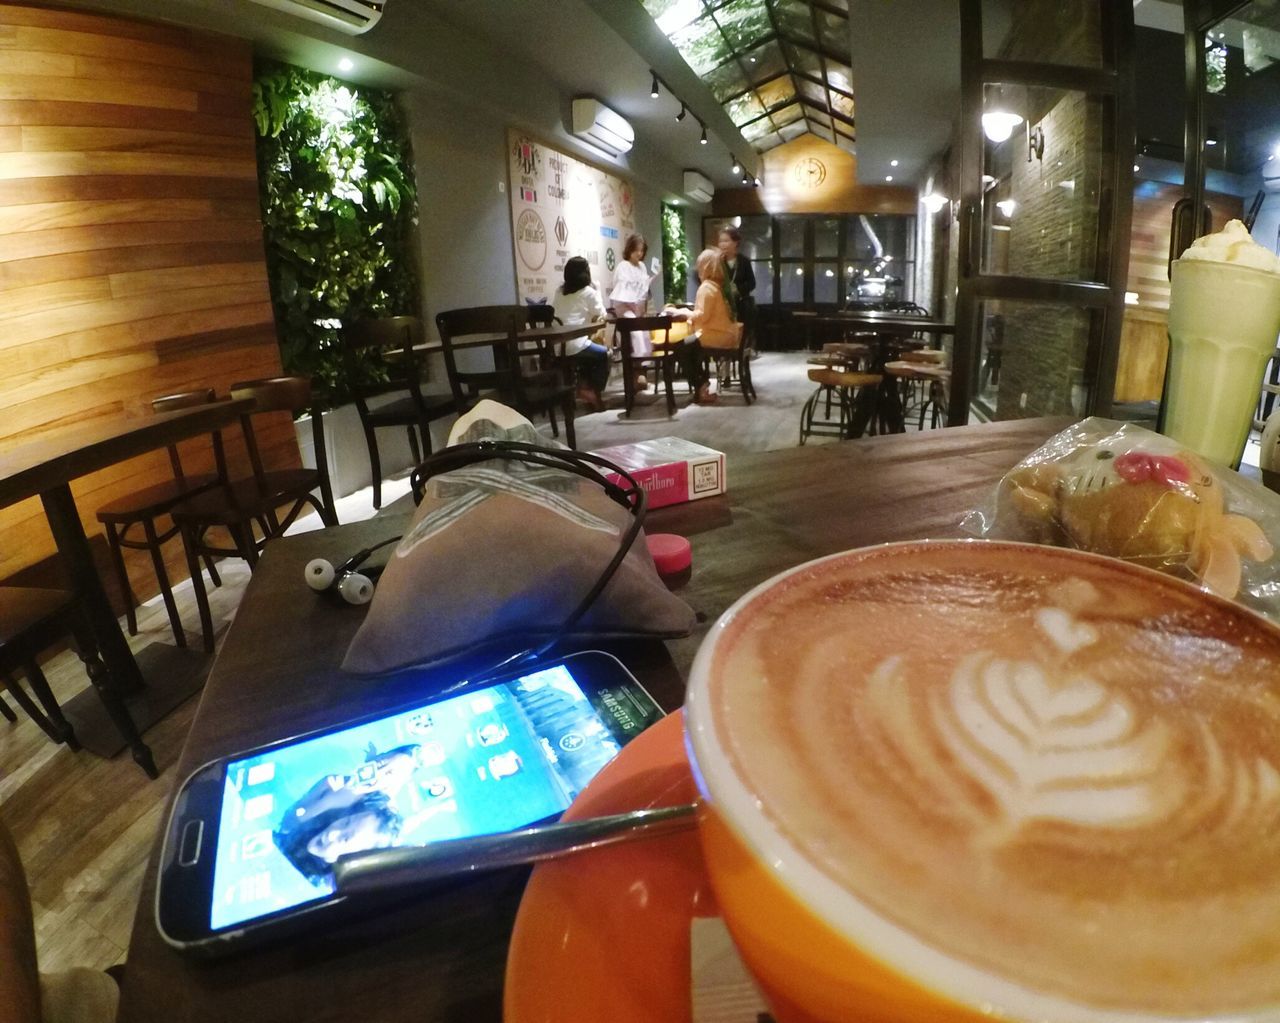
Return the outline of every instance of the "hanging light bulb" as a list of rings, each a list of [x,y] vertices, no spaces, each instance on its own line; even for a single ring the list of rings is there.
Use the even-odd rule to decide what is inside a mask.
[[[679,112],[675,118],[677,122],[681,122],[685,119],[686,115],[686,108],[684,103],[682,101]]]
[[[731,156],[733,161],[731,171],[736,175],[742,173],[742,167],[739,160],[735,156]]]
[[[659,82],[656,73],[651,72],[652,79],[650,96],[655,99],[658,98],[660,93],[659,88]]]
[[[991,141],[998,143],[1008,140],[1012,134],[1014,128],[1023,121],[1021,116],[1007,111],[998,110],[986,112],[982,116],[982,124],[985,136]]]
[[[707,145],[709,140],[708,141],[707,131],[705,125],[703,125],[700,140],[700,144]]]

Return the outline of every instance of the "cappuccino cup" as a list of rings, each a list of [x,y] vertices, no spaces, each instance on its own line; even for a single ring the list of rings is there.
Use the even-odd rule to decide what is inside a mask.
[[[1022,1023],[1130,1023],[1172,1020],[1280,1021],[1280,630],[1247,610],[1148,569],[1075,551],[985,540],[892,544],[835,555],[785,572],[746,594],[718,620],[695,659],[686,705],[686,742],[702,801],[699,829],[709,876],[731,935],[780,1023],[1013,1020]]]

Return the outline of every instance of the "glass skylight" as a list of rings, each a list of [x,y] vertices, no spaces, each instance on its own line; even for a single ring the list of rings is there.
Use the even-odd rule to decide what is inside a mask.
[[[855,133],[847,0],[638,0],[695,73],[701,77],[752,146],[761,152],[808,131],[852,149]]]

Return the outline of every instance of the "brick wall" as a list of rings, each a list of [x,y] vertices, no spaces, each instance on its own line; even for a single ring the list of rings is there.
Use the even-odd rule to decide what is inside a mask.
[[[1042,129],[1045,139],[1043,158],[1027,160],[1019,151],[1014,156],[1007,194],[1017,205],[1008,222],[1008,272],[1031,277],[1091,279],[1096,258],[1098,191],[1102,159],[1100,144],[1102,129],[1100,106],[1082,94],[1029,90],[1027,111],[1030,129]],[[997,419],[1078,413],[1089,327],[1088,315],[1053,305],[1023,304],[1001,310],[1004,317],[1004,354],[997,401]],[[1021,148],[1021,133],[1016,132],[1009,144]],[[1037,109],[1052,103],[1038,118]]]

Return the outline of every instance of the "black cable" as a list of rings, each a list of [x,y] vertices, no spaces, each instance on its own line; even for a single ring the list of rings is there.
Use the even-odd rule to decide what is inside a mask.
[[[583,598],[548,640],[538,646],[520,651],[481,673],[478,680],[524,661],[542,658],[568,636],[599,598],[630,552],[643,527],[647,512],[647,494],[638,481],[620,466],[598,455],[566,449],[552,449],[522,442],[485,440],[479,442],[455,445],[433,455],[416,467],[411,475],[411,486],[416,506],[425,497],[425,485],[432,478],[472,464],[497,458],[563,470],[600,485],[608,496],[631,513],[632,521],[613,557]],[[627,486],[620,485],[601,474],[598,469],[604,469],[621,477]],[[397,541],[398,537],[376,546],[382,546]]]

